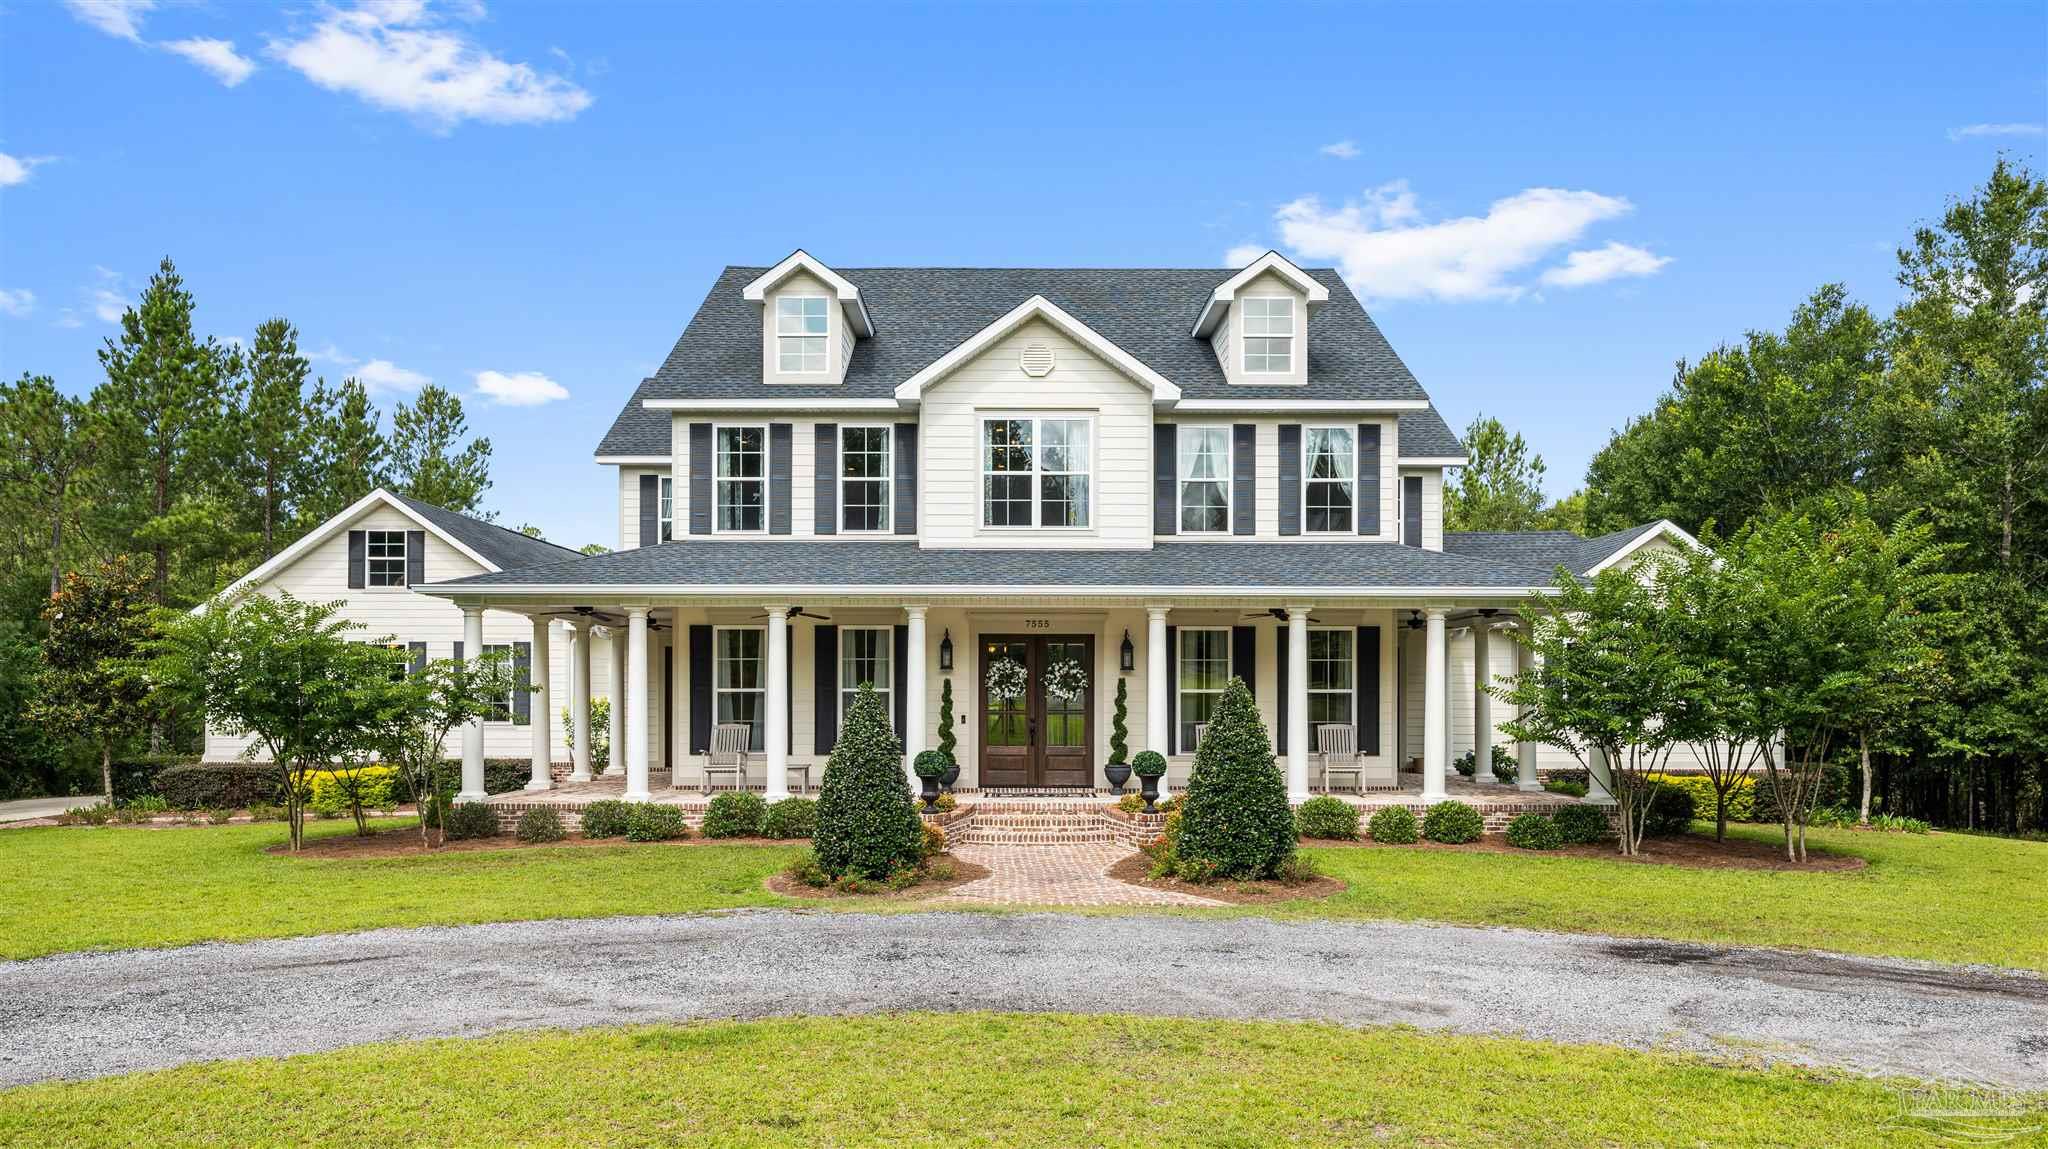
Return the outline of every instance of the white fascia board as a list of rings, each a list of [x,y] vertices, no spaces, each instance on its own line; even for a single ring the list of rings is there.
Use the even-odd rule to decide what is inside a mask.
[[[597,464],[604,465],[636,466],[667,465],[673,461],[670,455],[598,455],[593,459]]]
[[[766,294],[792,273],[802,270],[821,280],[832,288],[839,303],[853,322],[858,335],[866,337],[874,335],[874,327],[861,298],[859,288],[800,248],[743,288],[743,299],[752,302],[765,302]]]
[[[740,412],[762,410],[785,411],[863,411],[898,410],[903,405],[894,399],[811,399],[766,398],[709,400],[695,399],[644,399],[642,407],[652,410],[723,412]]]
[[[1666,519],[1647,525],[1636,538],[1585,572],[1586,577],[1594,576],[1621,563],[1655,538],[1668,538],[1682,546],[1698,552],[1705,552],[1709,549],[1693,535]]]
[[[1377,401],[1341,400],[1231,399],[1190,399],[1177,402],[1173,409],[1178,412],[1353,412],[1361,414],[1390,413],[1423,410],[1429,407],[1428,400],[1381,400]]]
[[[1457,456],[1406,456],[1397,458],[1397,466],[1406,467],[1460,467],[1469,465],[1470,460],[1469,456],[1459,455]]]
[[[381,503],[401,513],[492,573],[498,572],[501,568],[427,520],[383,488],[377,488],[247,573],[222,591],[187,612],[194,614],[202,612],[211,602],[228,598],[264,581],[346,527],[368,509]]]
[[[919,400],[923,391],[1032,318],[1044,319],[1151,391],[1155,402],[1179,400],[1181,393],[1179,387],[1043,296],[1034,295],[896,387],[896,400],[907,402]]]
[[[1275,251],[1269,251],[1217,287],[1198,318],[1192,333],[1197,338],[1207,338],[1233,301],[1237,292],[1258,277],[1269,272],[1277,274],[1303,293],[1311,309],[1327,302],[1329,297],[1328,289],[1298,266]]]
[[[486,600],[498,598],[588,599],[594,597],[641,600],[678,598],[724,598],[758,602],[760,596],[901,596],[912,598],[947,596],[1128,597],[1191,597],[1241,599],[1249,602],[1281,597],[1310,602],[1386,599],[1517,599],[1552,596],[1559,592],[1551,586],[1501,587],[1410,586],[1285,587],[1037,584],[881,584],[868,586],[811,584],[500,584],[481,586],[446,583],[412,588],[435,597]]]

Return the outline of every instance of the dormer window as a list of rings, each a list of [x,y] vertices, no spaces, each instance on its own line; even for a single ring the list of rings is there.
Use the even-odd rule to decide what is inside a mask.
[[[1243,327],[1244,371],[1248,374],[1287,374],[1293,371],[1293,344],[1295,332],[1294,299],[1282,296],[1245,297],[1241,302]]]
[[[783,296],[776,299],[776,322],[778,369],[781,374],[824,374],[828,369],[829,300],[822,296]]]

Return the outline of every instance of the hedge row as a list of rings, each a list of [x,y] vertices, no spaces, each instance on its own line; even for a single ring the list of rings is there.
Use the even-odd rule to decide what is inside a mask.
[[[134,798],[153,792],[175,809],[242,808],[254,803],[283,804],[283,790],[278,772],[272,764],[259,762],[212,763],[165,760],[174,762],[168,765],[151,764],[148,788],[129,795]],[[365,767],[365,777],[381,779],[381,789],[366,792],[364,805],[371,808],[409,804],[416,800],[406,776],[391,767]],[[531,777],[531,762],[527,759],[487,759],[485,765],[485,791],[492,794],[522,790]],[[460,786],[460,763],[449,759],[435,773],[436,790],[451,798]],[[333,788],[332,775],[318,771],[308,776],[314,802]],[[117,765],[117,796],[122,789]],[[144,763],[131,763],[139,773]]]

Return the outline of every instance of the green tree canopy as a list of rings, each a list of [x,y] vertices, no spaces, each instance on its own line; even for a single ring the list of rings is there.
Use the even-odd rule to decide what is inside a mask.
[[[424,386],[410,405],[400,404],[393,417],[391,477],[400,493],[453,511],[474,512],[490,482],[488,475],[491,447],[489,439],[477,438],[464,443],[468,430],[461,400],[450,392],[432,384]]]

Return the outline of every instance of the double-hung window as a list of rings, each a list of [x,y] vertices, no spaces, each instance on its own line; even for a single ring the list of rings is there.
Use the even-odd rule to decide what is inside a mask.
[[[894,711],[892,696],[893,670],[892,662],[893,630],[889,627],[843,627],[840,632],[840,656],[839,679],[841,728],[862,684],[869,685],[880,696],[885,714],[893,727]]]
[[[763,655],[764,630],[752,627],[719,627],[714,632],[714,663],[713,672],[715,716],[717,724],[744,723],[751,726],[750,747],[755,750],[765,749],[765,663]]]
[[[714,502],[716,531],[724,532],[759,532],[765,528],[765,484],[766,427],[758,426],[719,426],[715,434],[715,483]]]
[[[818,374],[827,371],[827,338],[829,333],[828,300],[821,296],[781,296],[776,301],[777,370],[783,374]]]
[[[1295,328],[1294,298],[1280,297],[1248,297],[1241,301],[1242,312],[1244,369],[1247,374],[1286,374],[1292,372]]]
[[[891,529],[892,443],[889,426],[843,426],[840,431],[840,485],[841,529],[848,532],[885,532]]]
[[[1353,529],[1355,458],[1355,431],[1349,427],[1305,427],[1303,434],[1303,488],[1305,530],[1310,533],[1348,533]]]
[[[1231,448],[1229,427],[1184,426],[1178,429],[1177,459],[1179,498],[1179,528],[1182,533],[1227,533],[1230,528],[1229,486],[1231,467]]]
[[[1092,422],[1086,418],[1056,417],[985,418],[982,423],[983,491],[982,525],[990,527],[1088,528],[1091,524]]]
[[[404,531],[371,530],[366,532],[366,585],[370,587],[402,587],[406,585],[406,540]]]
[[[659,528],[659,542],[673,541],[674,536],[674,481],[672,477],[664,476],[659,479],[659,506],[658,510]]]
[[[1182,627],[1177,630],[1178,657],[1177,678],[1179,695],[1177,745],[1182,752],[1191,752],[1197,748],[1196,725],[1211,722],[1231,675],[1231,631],[1227,628],[1204,628]]]
[[[513,683],[503,696],[491,699],[485,721],[508,722],[513,719],[513,690],[519,684]],[[509,677],[513,674],[514,649],[511,644],[494,643],[484,645],[481,652],[484,659],[497,659]]]
[[[1354,721],[1353,699],[1355,663],[1353,655],[1354,632],[1348,629],[1310,629],[1308,636],[1308,715],[1311,728],[1323,724],[1352,725]]]

